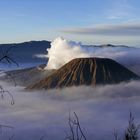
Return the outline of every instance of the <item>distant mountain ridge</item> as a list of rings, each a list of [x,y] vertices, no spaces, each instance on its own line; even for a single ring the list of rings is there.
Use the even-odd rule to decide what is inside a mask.
[[[48,59],[47,58],[43,59],[41,59],[37,57],[36,56],[36,55],[41,54],[47,54],[47,53],[46,49],[51,47],[51,42],[44,40],[40,41],[31,41],[27,42],[19,43],[0,44],[0,51],[5,51],[10,48],[12,48],[10,52],[10,57],[14,59],[18,63],[37,63],[37,65],[47,63]],[[127,47],[129,46],[117,45],[108,44],[104,44],[102,45],[84,45],[82,46],[89,47],[102,47],[100,48],[107,47]]]
[[[50,41],[44,40],[39,41],[33,40],[32,41],[28,41],[19,43],[2,43],[1,42],[0,47],[3,46],[7,46],[11,45],[9,46],[13,45],[22,46],[20,45],[25,45],[34,44],[43,43],[47,44],[45,43],[50,43]]]
[[[120,64],[113,60],[105,58],[78,58],[71,61],[66,64],[49,76],[40,81],[39,81],[35,84],[34,84],[26,88],[29,89],[47,89],[60,88],[73,86],[86,85],[93,85],[91,86],[110,84],[116,84],[122,82],[128,81],[134,79],[139,79],[139,76],[138,76]]]
[[[29,68],[16,70],[10,71],[5,72],[5,75],[1,76],[0,75],[0,80],[7,82],[13,85],[14,84],[21,86],[27,86],[36,82],[36,81],[40,81],[41,80],[45,77],[46,77],[55,71],[56,70],[44,70],[44,68],[46,65],[47,64],[43,64],[36,67],[33,67]]]
[[[0,44],[0,49],[1,51],[5,51],[10,48],[11,48],[10,55],[10,56],[18,62],[20,63],[21,61],[21,63],[24,62],[22,63],[29,62],[27,63],[34,62],[41,62],[43,63],[41,59],[35,57],[36,54],[45,54],[45,52],[47,53],[46,49],[49,48],[50,48],[50,42],[48,41],[42,40],[44,41],[32,41],[20,43],[6,44]]]

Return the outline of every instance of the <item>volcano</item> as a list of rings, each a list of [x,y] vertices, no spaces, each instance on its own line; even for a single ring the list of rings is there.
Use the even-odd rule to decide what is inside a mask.
[[[29,89],[48,89],[59,88],[75,86],[86,85],[93,85],[91,86],[110,84],[116,84],[122,82],[139,79],[139,76],[138,76],[120,64],[115,61],[111,59],[103,58],[78,58],[71,61],[66,64],[49,76],[40,81],[35,84],[34,84],[26,88]]]

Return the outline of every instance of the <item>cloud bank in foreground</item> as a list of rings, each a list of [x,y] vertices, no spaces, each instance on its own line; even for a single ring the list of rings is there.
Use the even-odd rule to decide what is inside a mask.
[[[116,85],[108,85],[94,88],[85,86],[68,88],[61,90],[54,90],[30,92],[25,92],[22,87],[13,87],[8,85],[4,83],[0,83],[5,88],[10,91],[13,95],[15,100],[15,106],[9,106],[10,99],[7,95],[4,101],[0,101],[0,122],[3,124],[7,124],[15,127],[11,130],[5,128],[0,136],[1,139],[6,140],[14,134],[14,140],[24,140],[31,139],[38,140],[42,136],[46,135],[47,139],[54,139],[61,140],[65,138],[65,131],[68,131],[68,119],[69,111],[73,112],[75,111],[79,117],[82,127],[88,139],[92,139],[93,137],[97,140],[103,139],[105,140],[109,139],[113,139],[113,134],[114,128],[118,130],[120,134],[126,128],[130,109],[134,113],[136,121],[139,123],[140,121],[140,114],[139,110],[140,102],[139,103],[140,97],[140,81],[132,81],[128,83],[123,83]]]
[[[115,47],[107,46],[103,47],[87,46],[81,44],[76,42],[67,40],[60,37],[57,37],[51,44],[51,48],[47,49],[48,53],[47,57],[49,58],[48,65],[47,63],[46,69],[57,69],[59,68],[68,62],[75,58],[88,57],[96,57],[105,58],[109,58],[113,59],[126,66],[138,74],[140,74],[140,61],[139,63],[140,57],[140,48],[129,47],[119,46]]]

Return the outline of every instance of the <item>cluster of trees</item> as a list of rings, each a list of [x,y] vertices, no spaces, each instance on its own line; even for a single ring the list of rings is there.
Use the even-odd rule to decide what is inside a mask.
[[[12,64],[13,63],[17,65],[18,67],[18,64],[15,60],[10,57],[10,52],[12,48],[11,46],[10,48],[9,48],[6,50],[4,51],[1,47],[0,50],[0,64],[4,63],[8,64]],[[14,105],[15,102],[13,96],[12,95],[8,90],[4,89],[2,85],[0,85],[0,98],[3,99],[4,99],[5,94],[8,94],[10,96],[11,100],[11,105]],[[4,128],[13,129],[13,127],[9,125],[1,124],[0,125],[0,131],[2,134],[2,129]],[[1,69],[0,71],[1,73]],[[10,138],[8,139],[10,140]],[[10,78],[10,75],[9,76]]]
[[[125,131],[124,133],[123,140],[138,140],[139,138],[139,129],[140,125],[135,124],[135,119],[132,113],[133,112],[130,112],[128,124],[128,126]],[[117,132],[114,132],[114,136],[115,140],[121,140],[119,137]]]
[[[64,139],[69,140],[87,140],[87,138],[82,129],[80,124],[79,119],[76,113],[74,111],[74,115],[72,118],[69,114],[68,125],[69,123],[69,131],[70,132],[66,133],[66,138]],[[131,111],[129,115],[128,125],[124,133],[123,140],[138,140],[139,138],[139,129],[140,125],[135,124],[135,119]],[[120,140],[123,138],[119,137],[119,136],[117,131],[114,131],[114,140]]]
[[[69,113],[68,124],[68,131],[65,132],[65,140],[88,140],[85,133],[82,128],[80,123],[79,118],[75,112],[74,113],[72,117]],[[129,118],[128,125],[124,133],[124,134],[123,138],[119,137],[118,133],[116,132],[118,131],[114,131],[114,140],[139,140],[139,129],[140,125],[136,125],[135,123],[135,119],[132,113],[130,112]],[[2,129],[4,128],[13,129],[14,127],[7,125],[2,125],[1,123],[0,128],[2,134]],[[39,140],[48,140],[46,135],[45,135],[41,137],[40,138]],[[9,140],[14,140],[14,136],[13,134],[10,138],[9,136]]]
[[[18,63],[13,59],[12,59],[11,55],[11,51],[13,47],[9,47],[9,48],[5,50],[2,48],[0,48],[0,64],[4,63],[12,65],[10,64],[16,64],[18,67]],[[14,105],[15,102],[13,96],[12,95],[8,90],[4,89],[2,85],[0,85],[0,95],[1,99],[4,99],[4,95],[7,94],[8,94],[11,99],[11,105]],[[13,80],[15,84],[15,81],[13,77],[12,78],[10,74],[9,77],[9,78]],[[1,69],[0,71],[1,73]]]

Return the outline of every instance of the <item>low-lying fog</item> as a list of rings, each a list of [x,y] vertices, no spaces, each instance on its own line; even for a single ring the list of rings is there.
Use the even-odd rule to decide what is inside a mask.
[[[46,136],[46,140],[62,140],[66,138],[65,131],[69,131],[68,122],[69,112],[71,112],[71,116],[75,111],[79,117],[80,122],[84,132],[88,140],[94,139],[99,140],[103,139],[105,140],[114,138],[113,135],[114,129],[117,129],[121,136],[128,124],[129,112],[131,110],[135,117],[136,123],[140,123],[140,81],[132,81],[128,83],[123,83],[116,85],[110,85],[99,87],[94,88],[85,86],[68,88],[61,90],[54,90],[42,91],[28,92],[24,90],[24,87],[16,87],[8,85],[5,83],[0,82],[0,86],[1,85],[13,95],[15,101],[15,105],[10,105],[11,98],[7,94],[4,99],[0,101],[0,124],[9,125],[14,127],[13,129],[7,128],[3,128],[0,135],[0,139],[5,140],[12,136],[14,140],[39,140],[42,136]]]

